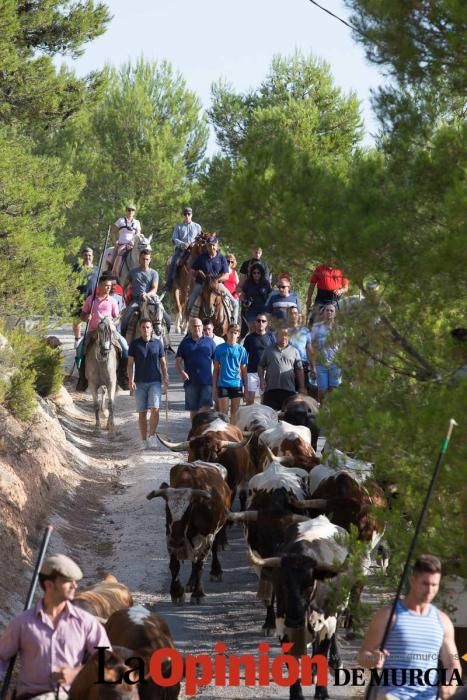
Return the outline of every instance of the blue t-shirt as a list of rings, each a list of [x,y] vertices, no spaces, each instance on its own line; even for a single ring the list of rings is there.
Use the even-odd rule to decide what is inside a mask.
[[[200,270],[210,277],[215,277],[228,272],[228,264],[225,257],[219,253],[212,257],[207,253],[202,253],[196,257],[192,264],[192,270]],[[202,284],[204,280],[202,277],[197,275],[196,280],[197,283]]]
[[[311,338],[310,331],[307,327],[303,326],[295,329],[291,328],[289,330],[289,344],[296,348],[299,353],[302,362],[308,362],[308,358],[307,354],[306,349],[307,344],[311,343]]]
[[[216,348],[216,344],[212,338],[203,336],[196,341],[189,334],[181,342],[178,348],[176,356],[183,359],[185,370],[189,376],[189,380],[184,384],[207,385],[212,385],[212,361]]]
[[[276,318],[283,320],[287,318],[288,309],[293,306],[297,307],[298,311],[301,311],[300,303],[295,292],[291,291],[287,296],[281,296],[280,291],[273,291],[269,297],[266,304],[266,313],[272,314]]]
[[[240,373],[240,365],[248,365],[248,356],[244,347],[238,344],[230,345],[227,343],[222,343],[216,347],[214,355],[214,361],[220,362],[220,368],[218,380],[218,386],[224,387],[239,388],[243,385]]]
[[[244,347],[248,355],[248,362],[247,371],[250,373],[256,373],[260,359],[266,347],[274,344],[275,340],[273,333],[268,330],[265,334],[261,335],[255,332],[249,333],[245,338],[244,343]]]
[[[128,355],[134,358],[135,372],[135,383],[144,382],[161,382],[160,359],[164,357],[163,346],[161,342],[157,339],[152,339],[146,343],[141,337],[130,342]]]

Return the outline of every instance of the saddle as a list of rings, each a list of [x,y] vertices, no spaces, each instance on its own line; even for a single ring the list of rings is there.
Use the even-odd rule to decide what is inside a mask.
[[[232,301],[232,300],[229,296],[224,293],[222,293],[222,302],[226,313],[229,319],[230,323],[234,322],[233,321],[234,315],[234,307]]]

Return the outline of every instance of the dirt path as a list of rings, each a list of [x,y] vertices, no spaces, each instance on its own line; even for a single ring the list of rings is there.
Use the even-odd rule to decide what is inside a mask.
[[[206,653],[213,656],[213,643],[220,641],[226,643],[231,654],[257,654],[258,643],[265,641],[270,642],[272,658],[279,652],[277,638],[265,639],[259,634],[265,613],[255,597],[256,578],[245,557],[245,545],[241,527],[237,525],[229,531],[229,545],[220,555],[225,577],[222,583],[210,583],[207,566],[204,578],[206,598],[200,606],[173,607],[169,597],[168,557],[165,542],[163,499],[146,500],[145,495],[168,477],[170,467],[183,456],[161,449],[143,453],[137,429],[134,398],[124,391],[116,399],[116,431],[112,439],[104,432],[95,434],[90,395],[75,394],[70,383],[68,387],[74,402],[67,402],[59,407],[59,417],[68,439],[95,467],[92,478],[85,479],[68,500],[61,504],[54,518],[55,532],[54,550],[59,550],[61,541],[79,559],[88,581],[94,581],[103,571],[110,571],[130,587],[136,600],[161,614],[169,624],[177,647],[182,653]],[[168,433],[173,440],[184,440],[189,430],[188,414],[183,410],[183,390],[174,369],[174,361],[171,355],[169,361],[170,388]],[[288,689],[276,686],[224,688],[211,685],[200,690],[198,696],[210,700],[221,698],[289,698]],[[345,667],[353,666],[358,643],[342,640],[343,663]],[[68,366],[73,362],[72,338],[64,331],[55,332],[62,340]],[[356,689],[343,687],[331,689],[331,698],[360,696]],[[186,562],[182,568],[182,581],[188,578],[189,568]],[[167,429],[163,412],[160,431],[165,434]],[[307,689],[306,698],[313,697],[314,689]]]

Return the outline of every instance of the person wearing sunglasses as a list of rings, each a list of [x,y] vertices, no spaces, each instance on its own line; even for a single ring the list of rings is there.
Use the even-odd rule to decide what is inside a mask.
[[[297,294],[291,290],[291,283],[290,276],[286,273],[280,275],[277,286],[277,290],[271,293],[267,301],[265,310],[268,315],[270,322],[275,322],[276,325],[286,325],[288,310],[293,306],[297,308],[300,313],[301,309],[300,304]]]
[[[317,377],[318,391],[318,401],[322,404],[325,394],[341,386],[342,371],[335,363],[335,357],[339,349],[339,343],[335,338],[333,333],[336,315],[336,309],[334,305],[329,303],[324,306],[323,313],[323,320],[319,322],[314,323],[310,333],[309,356],[313,374]]]
[[[248,406],[254,403],[256,394],[260,389],[260,382],[258,372],[258,364],[265,349],[274,344],[275,340],[273,333],[269,330],[267,316],[263,313],[259,313],[255,320],[255,330],[248,334],[245,338],[243,345],[248,354],[247,377],[248,380],[245,392],[245,402]]]
[[[252,264],[249,270],[248,275],[243,283],[240,287],[240,299],[242,303],[242,314],[246,321],[250,332],[256,331],[256,318],[265,312],[266,302],[271,292],[271,286],[265,274],[264,267],[258,262]]]
[[[184,207],[183,212],[183,221],[175,226],[172,235],[172,242],[175,246],[174,254],[171,259],[167,274],[167,278],[165,288],[167,291],[171,291],[173,286],[177,269],[189,256],[189,250],[195,241],[201,233],[201,226],[192,220],[193,213],[191,207]]]
[[[192,273],[195,277],[195,283],[189,297],[187,305],[187,309],[190,314],[202,290],[203,285],[206,279],[216,281],[220,283],[220,289],[222,294],[230,299],[232,307],[232,323],[237,323],[238,308],[238,304],[224,284],[229,275],[229,267],[225,256],[219,253],[219,242],[216,234],[211,234],[206,241],[207,252],[202,253],[196,257],[192,264]]]

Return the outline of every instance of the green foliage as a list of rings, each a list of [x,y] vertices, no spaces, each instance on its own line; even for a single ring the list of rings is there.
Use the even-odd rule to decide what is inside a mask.
[[[68,212],[66,231],[83,236],[83,213],[87,212],[86,240],[101,249],[108,225],[123,213],[123,208],[128,201],[134,201],[145,234],[163,232],[170,242],[169,231],[180,218],[181,207],[188,202],[196,187],[194,180],[201,166],[208,134],[205,118],[200,115],[201,104],[198,98],[188,89],[184,80],[167,62],[155,63],[141,59],[134,64],[129,63],[118,69],[108,69],[108,83],[104,96],[99,104],[59,133],[51,135],[40,144],[43,152],[57,154],[76,171],[85,174],[86,185],[76,203]]]
[[[61,348],[52,348],[47,345],[43,339],[36,339],[32,342],[31,355],[29,366],[35,373],[35,388],[38,394],[43,397],[55,394],[62,386],[65,374],[64,363],[64,356]]]
[[[33,155],[30,141],[12,129],[0,129],[0,158],[3,166],[0,175],[0,235],[3,246],[3,254],[0,258],[0,279],[1,317],[13,324],[22,319],[29,319],[39,315],[46,319],[52,315],[59,316],[67,313],[73,298],[74,291],[69,281],[70,273],[63,261],[68,249],[57,245],[55,236],[58,229],[63,226],[65,210],[75,199],[83,184],[82,177],[74,174],[56,158],[49,158]]]
[[[64,67],[57,71],[52,61],[56,54],[70,54],[75,57],[82,53],[83,44],[102,34],[109,20],[107,8],[102,3],[95,6],[92,0],[73,2],[69,0],[41,0],[37,2],[20,2],[16,0],[2,0],[0,15],[0,70],[2,78],[2,88],[0,96],[0,124],[21,123],[25,128],[57,127],[91,100],[102,83],[102,75],[95,73],[83,79],[78,79],[73,72]]]
[[[18,420],[29,421],[32,417],[37,407],[35,387],[36,375],[34,369],[24,369],[17,372],[12,376],[6,398],[7,407]]]
[[[225,230],[225,237],[246,250],[254,243],[262,245],[275,268],[288,269],[303,276],[303,261],[317,258],[310,210],[315,199],[322,189],[322,171],[337,178],[345,178],[352,156],[361,136],[361,121],[358,101],[354,95],[345,95],[334,85],[328,65],[311,57],[297,53],[290,58],[276,57],[266,78],[255,91],[238,95],[227,85],[218,82],[213,88],[214,103],[209,113],[223,154],[214,160],[202,182],[204,186],[203,219],[209,221],[213,228]]]
[[[363,43],[369,60],[388,69],[402,84],[445,87],[450,94],[465,95],[466,62],[465,45],[465,32],[467,28],[464,0],[419,0],[415,3],[404,0],[345,0],[346,4],[353,12],[350,20],[359,31],[354,33],[355,39]]]

